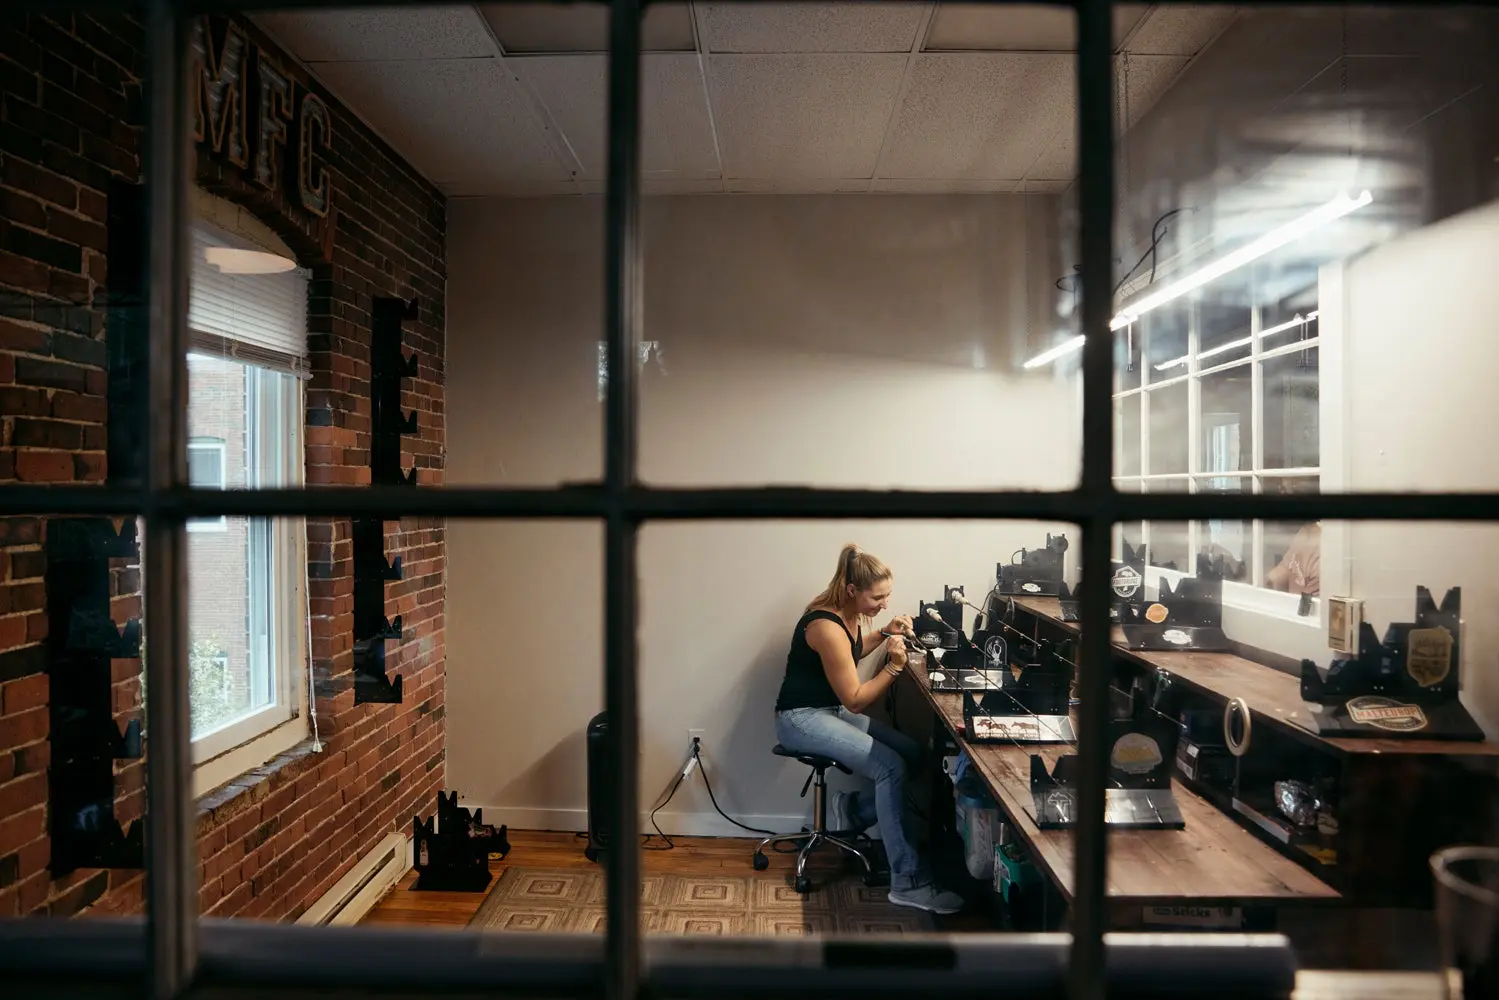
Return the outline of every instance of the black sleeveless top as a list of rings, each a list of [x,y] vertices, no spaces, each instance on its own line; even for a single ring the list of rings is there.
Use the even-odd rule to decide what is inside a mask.
[[[808,644],[805,634],[807,625],[813,620],[826,619],[836,623],[847,632],[846,626],[838,614],[823,610],[814,610],[803,615],[796,625],[787,658],[786,670],[775,707],[776,712],[799,708],[821,708],[838,707],[840,703],[827,678],[820,655]],[[850,636],[850,647],[854,662],[858,663],[862,638],[861,628],[856,636]]]

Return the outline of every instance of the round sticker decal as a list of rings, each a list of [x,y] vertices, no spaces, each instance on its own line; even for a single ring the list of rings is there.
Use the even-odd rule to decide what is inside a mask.
[[[1111,581],[1111,586],[1115,594],[1123,598],[1132,598],[1139,589],[1142,582],[1142,575],[1132,567],[1125,564],[1114,572]]]
[[[1143,733],[1128,733],[1115,742],[1110,755],[1110,765],[1129,774],[1143,774],[1160,765],[1163,759],[1158,743]]]
[[[1001,667],[1007,664],[1007,644],[1002,636],[991,636],[984,644],[984,652],[991,665]]]
[[[1150,622],[1158,625],[1167,619],[1169,612],[1165,605],[1158,603],[1154,603],[1148,607],[1144,613],[1144,617]]]
[[[1021,589],[1031,593],[1040,593],[1042,589],[1039,585],[1028,581],[1027,583],[1023,584]]]
[[[1191,639],[1188,633],[1180,629],[1168,629],[1162,634],[1162,638],[1167,642],[1177,645],[1190,645]]]

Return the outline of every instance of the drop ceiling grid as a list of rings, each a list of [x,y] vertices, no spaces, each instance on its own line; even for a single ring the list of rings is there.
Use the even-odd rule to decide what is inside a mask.
[[[965,8],[931,3],[690,5],[698,51],[643,56],[643,168],[648,188],[659,190],[874,191],[1057,190],[1075,175],[1073,56],[1063,53],[922,51],[942,16]],[[581,193],[601,186],[605,167],[606,56],[596,55],[505,56],[476,8],[466,6],[409,11],[397,8],[257,15],[257,19],[436,184],[453,194]],[[1129,124],[1138,120],[1180,74],[1190,55],[1148,55],[1149,48],[1194,52],[1223,31],[1234,12],[1142,8],[1120,23],[1130,34]],[[1055,32],[1051,21],[1021,19],[1016,31]]]

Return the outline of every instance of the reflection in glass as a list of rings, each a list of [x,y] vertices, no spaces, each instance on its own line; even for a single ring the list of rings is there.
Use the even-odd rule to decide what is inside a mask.
[[[1188,472],[1189,442],[1188,432],[1189,422],[1188,412],[1189,388],[1185,381],[1149,392],[1146,404],[1149,411],[1149,429],[1148,462],[1145,469],[1147,475],[1175,474]],[[1153,484],[1151,492],[1166,492],[1171,491]],[[1185,480],[1181,480],[1180,490],[1185,492]]]
[[[1198,349],[1196,357],[1199,369],[1211,368],[1249,357],[1252,349],[1252,308],[1238,302],[1204,299],[1198,306]],[[1234,295],[1237,289],[1231,287],[1221,292],[1228,296]]]
[[[1150,521],[1147,525],[1149,565],[1191,573],[1195,565],[1187,522],[1169,521]],[[1188,493],[1188,479],[1167,479],[1149,482],[1148,493]]]
[[[1138,476],[1141,472],[1141,433],[1140,414],[1143,396],[1138,393],[1116,400],[1115,433],[1116,437],[1115,474],[1122,476]]]
[[[1268,469],[1306,469],[1319,467],[1320,438],[1319,379],[1318,348],[1314,347],[1275,356],[1262,362],[1263,410],[1263,466]]]
[[[1253,465],[1251,371],[1249,365],[1241,365],[1231,369],[1204,376],[1201,381],[1200,396],[1201,451],[1198,471],[1209,473],[1249,470]]]

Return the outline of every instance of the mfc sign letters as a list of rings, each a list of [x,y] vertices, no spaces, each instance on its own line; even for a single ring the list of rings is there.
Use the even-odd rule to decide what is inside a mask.
[[[245,170],[253,180],[270,193],[284,189],[289,201],[295,184],[295,199],[304,210],[323,218],[328,214],[332,186],[325,160],[331,141],[331,119],[325,101],[305,87],[298,88],[274,56],[250,42],[242,26],[232,20],[215,22],[201,16],[192,27],[194,139],[216,155]],[[282,174],[295,172],[295,179]]]

